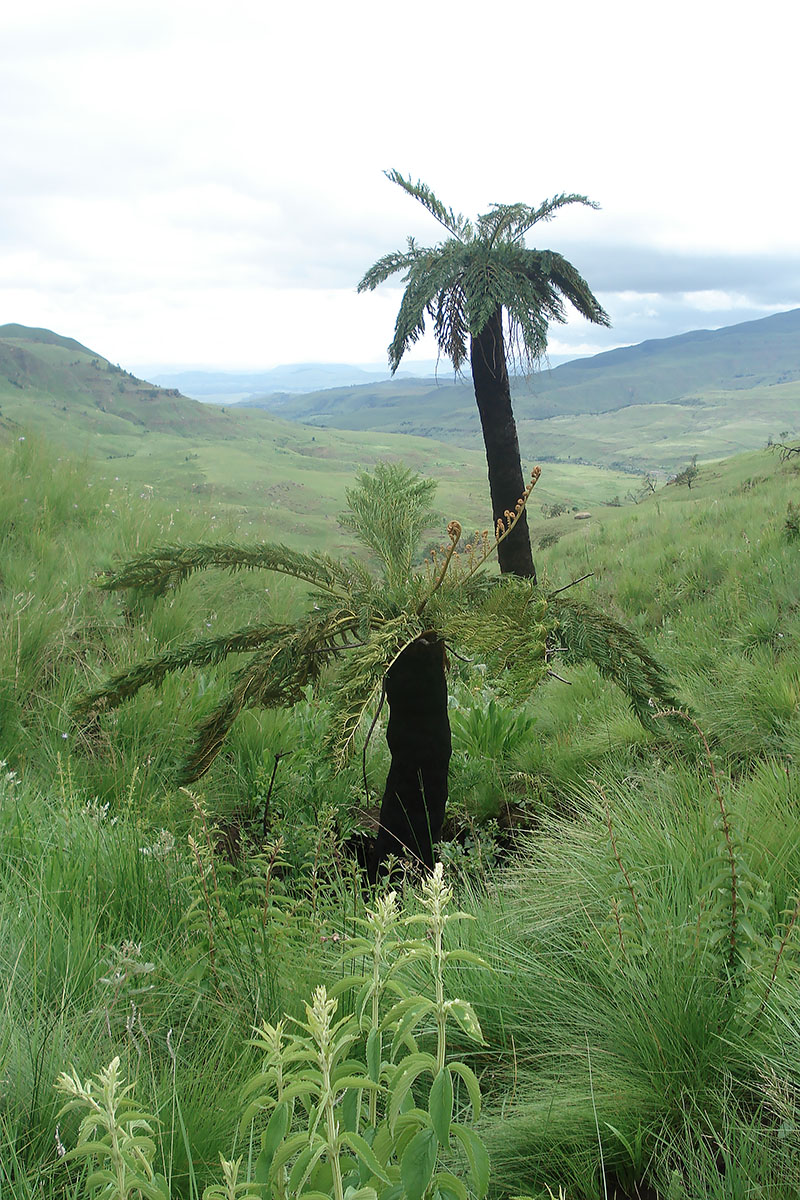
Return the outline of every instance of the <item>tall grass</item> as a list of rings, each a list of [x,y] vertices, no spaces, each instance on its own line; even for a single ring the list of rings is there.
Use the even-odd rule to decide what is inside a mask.
[[[627,1193],[644,1180],[669,1197],[796,1196],[800,1190],[798,943],[800,692],[800,561],[784,519],[799,475],[765,454],[702,471],[692,490],[664,489],[632,510],[611,509],[600,527],[565,534],[544,556],[553,587],[592,571],[578,590],[638,629],[668,665],[681,695],[708,737],[719,783],[717,794],[702,743],[689,727],[685,742],[645,734],[618,693],[590,668],[564,668],[570,686],[551,679],[521,712],[488,707],[479,674],[464,666],[455,694],[452,808],[472,823],[521,808],[534,826],[503,870],[481,846],[461,873],[462,905],[476,915],[460,938],[492,961],[492,974],[450,965],[449,993],[475,997],[488,1046],[462,1048],[483,1079],[495,1190],[541,1194],[562,1184],[572,1198]],[[342,849],[360,792],[360,768],[336,777],[317,754],[326,708],[310,698],[292,714],[248,714],[193,797],[173,787],[171,770],[185,732],[224,684],[220,671],[167,681],[81,731],[70,720],[71,700],[99,677],[195,631],[290,610],[300,597],[259,577],[212,575],[166,599],[133,601],[93,589],[94,573],[145,544],[250,534],[218,514],[174,510],[111,481],[101,486],[92,463],[72,465],[28,435],[0,449],[0,884],[0,1185],[18,1197],[59,1193],[53,1079],[69,1065],[87,1079],[119,1054],[125,1074],[168,1133],[162,1171],[177,1194],[196,1194],[236,1143],[236,1096],[256,1067],[247,1043],[256,1020],[301,1011],[301,998],[333,971],[330,952],[361,908],[360,884]],[[373,737],[367,775],[376,791],[386,769],[385,751]]]

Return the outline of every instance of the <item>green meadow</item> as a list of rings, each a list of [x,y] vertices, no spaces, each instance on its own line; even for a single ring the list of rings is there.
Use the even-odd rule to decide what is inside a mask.
[[[645,732],[619,691],[592,668],[561,661],[521,708],[489,695],[479,663],[450,662],[454,751],[442,875],[452,901],[404,880],[392,912],[365,893],[356,851],[389,765],[380,722],[367,752],[365,793],[360,756],[339,771],[319,753],[332,712],[324,683],[291,710],[245,712],[210,772],[188,790],[175,787],[173,770],[194,724],[219,699],[232,665],[176,674],[87,725],[73,719],[74,700],[114,671],[199,634],[294,614],[307,599],[301,586],[269,575],[209,573],[158,599],[98,590],[97,573],[154,545],[267,538],[341,554],[353,546],[335,520],[357,471],[390,457],[438,479],[436,544],[452,516],[481,528],[486,507],[483,456],[418,438],[305,428],[261,414],[177,407],[144,427],[133,422],[148,401],[107,369],[127,416],[102,411],[94,400],[14,387],[0,400],[0,760],[0,1195],[12,1197],[242,1196],[455,1197],[796,1197],[800,1189],[800,824],[800,546],[797,461],[764,450],[703,463],[692,487],[665,485],[635,504],[624,500],[632,476],[571,464],[547,464],[529,507],[543,589],[572,588],[634,629],[669,671],[686,717]],[[330,1020],[341,1020],[342,1050],[329,1041]],[[571,507],[553,518],[539,510],[561,502]]]

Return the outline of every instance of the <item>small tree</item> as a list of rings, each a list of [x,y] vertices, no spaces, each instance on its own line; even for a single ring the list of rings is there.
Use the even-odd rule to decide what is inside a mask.
[[[684,469],[674,477],[673,482],[679,485],[686,485],[689,490],[691,490],[692,484],[699,475],[699,469],[697,465],[697,457],[695,454]]]

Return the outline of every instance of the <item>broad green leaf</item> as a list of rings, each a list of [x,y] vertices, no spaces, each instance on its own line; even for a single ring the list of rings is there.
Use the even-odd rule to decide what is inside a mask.
[[[378,1196],[376,1190],[370,1187],[361,1187],[357,1189],[348,1188],[344,1191],[344,1200],[378,1200]],[[331,1200],[327,1196],[325,1200]]]
[[[372,1081],[365,1075],[358,1076],[346,1076],[336,1081],[335,1086],[337,1090],[348,1088],[357,1088],[372,1091],[379,1091],[380,1085]]]
[[[447,1002],[445,1006],[447,1010],[456,1020],[464,1032],[474,1041],[484,1044],[484,1040],[478,1019],[471,1005],[466,1001],[455,999]]]
[[[301,1152],[293,1165],[289,1175],[288,1186],[290,1192],[297,1193],[304,1185],[314,1167],[325,1151],[326,1146],[322,1139],[316,1139]]]
[[[380,1030],[376,1028],[372,1028],[367,1038],[366,1049],[366,1059],[369,1077],[373,1082],[378,1083],[380,1079],[380,1072],[382,1048],[382,1042]]]
[[[361,1093],[360,1089],[348,1089],[345,1094],[341,1104],[341,1118],[343,1130],[356,1130],[358,1125]]]
[[[262,1138],[262,1153],[267,1154],[270,1163],[276,1151],[288,1131],[290,1115],[289,1104],[282,1100],[276,1107],[272,1113]]]
[[[460,1062],[453,1062],[448,1065],[451,1072],[459,1075],[463,1080],[466,1086],[472,1106],[472,1118],[474,1122],[479,1118],[481,1109],[481,1092],[479,1082],[475,1074],[469,1066]]]
[[[349,975],[341,978],[332,985],[326,989],[329,997],[337,997],[356,987],[362,986],[364,981],[364,975]]]
[[[404,1153],[401,1162],[401,1177],[407,1200],[421,1200],[429,1184],[437,1160],[438,1148],[436,1135],[432,1129],[421,1129],[412,1139]]]
[[[480,1200],[488,1191],[490,1165],[488,1153],[482,1141],[471,1128],[454,1123],[451,1128],[453,1133],[461,1142],[467,1156],[471,1171],[473,1188]]]
[[[346,1132],[341,1135],[341,1143],[349,1147],[367,1167],[370,1172],[386,1183],[390,1182],[390,1178],[374,1152],[363,1137],[354,1132]]]
[[[453,1112],[453,1089],[452,1080],[449,1069],[446,1065],[436,1076],[431,1087],[428,1106],[428,1110],[433,1128],[442,1147],[448,1150],[450,1128]]]
[[[462,949],[456,949],[451,951],[445,952],[443,957],[446,962],[455,961],[459,961],[472,964],[488,970],[490,969],[487,963],[479,956],[473,952]]]
[[[435,1174],[432,1181],[435,1186],[444,1200],[468,1200],[468,1192],[466,1187],[463,1182],[454,1175],[446,1171],[440,1171]]]
[[[277,1170],[288,1162],[293,1156],[309,1146],[309,1135],[307,1131],[292,1135],[283,1142],[276,1152],[273,1161],[273,1169]],[[321,1140],[317,1135],[312,1144],[315,1144]]]
[[[389,1103],[388,1116],[390,1127],[393,1127],[401,1110],[403,1103],[415,1081],[423,1072],[427,1071],[433,1076],[435,1072],[436,1063],[432,1055],[419,1053],[410,1056],[403,1061],[393,1077],[389,1086]]]

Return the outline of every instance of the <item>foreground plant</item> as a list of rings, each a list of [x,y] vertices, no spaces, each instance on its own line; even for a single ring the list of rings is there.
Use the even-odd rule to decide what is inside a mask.
[[[480,1086],[472,1069],[463,1062],[447,1060],[447,1027],[452,1019],[473,1042],[483,1043],[481,1028],[469,1002],[445,997],[444,976],[446,963],[460,960],[480,965],[478,957],[462,949],[446,950],[443,939],[446,926],[467,916],[448,911],[452,896],[439,864],[422,886],[422,913],[402,917],[393,892],[381,900],[362,923],[366,936],[354,938],[344,958],[371,962],[368,975],[346,977],[331,994],[318,987],[302,1021],[289,1034],[284,1023],[264,1024],[254,1044],[266,1052],[264,1070],[244,1088],[249,1103],[242,1120],[242,1129],[267,1116],[254,1176],[258,1195],[288,1200],[310,1195],[333,1196],[336,1200],[421,1199],[438,1195],[443,1200],[468,1200],[465,1182],[441,1162],[458,1144],[465,1156],[471,1190],[481,1198],[489,1184],[489,1158],[472,1124],[480,1114]],[[403,979],[405,970],[419,964],[428,978],[433,995],[410,991]],[[350,992],[355,996],[355,1012],[336,1019],[340,995]],[[432,1021],[433,1049],[420,1049],[414,1035]],[[401,929],[421,927],[422,939],[401,940]],[[457,1086],[464,1088],[468,1107],[457,1104]],[[387,993],[399,998],[384,1012]],[[471,1113],[470,1122],[455,1119]]]
[[[468,1200],[468,1187],[458,1171],[456,1148],[460,1148],[472,1194],[482,1199],[489,1185],[489,1154],[472,1126],[480,1114],[481,1088],[471,1067],[448,1057],[448,1027],[454,1021],[475,1044],[484,1042],[477,1018],[469,1002],[444,995],[446,965],[461,961],[480,966],[482,961],[467,950],[445,947],[445,930],[468,915],[450,910],[452,895],[439,864],[421,887],[421,912],[403,916],[393,892],[380,899],[361,922],[363,933],[349,943],[343,960],[368,962],[367,974],[346,976],[332,990],[318,986],[301,1020],[263,1023],[252,1045],[264,1052],[263,1068],[245,1085],[242,1130],[260,1137],[260,1152],[249,1175],[240,1158],[222,1161],[223,1182],[206,1188],[203,1200],[237,1200],[244,1196],[260,1200],[401,1200]],[[168,1200],[169,1186],[152,1168],[157,1149],[154,1117],[140,1110],[120,1076],[119,1057],[86,1084],[74,1073],[61,1075],[55,1086],[69,1097],[60,1115],[74,1108],[83,1113],[75,1149],[63,1152],[66,1159],[87,1158],[91,1170],[83,1186],[107,1200],[124,1200],[137,1195],[153,1200]],[[353,998],[353,1011],[338,1015],[343,995]],[[432,1044],[430,1050],[417,1044],[420,1033]],[[407,938],[405,932],[418,930],[422,937]],[[422,979],[418,989],[410,987],[410,979]]]
[[[320,553],[305,556],[283,545],[199,545],[159,547],[105,575],[99,585],[109,591],[131,588],[158,596],[175,589],[197,571],[214,567],[232,571],[261,568],[290,576],[310,586],[308,611],[294,624],[270,622],[173,648],[117,674],[80,699],[76,711],[91,720],[136,694],[145,685],[158,686],[171,672],[217,664],[233,654],[250,655],[234,674],[228,691],[198,728],[194,746],[179,770],[182,781],[192,781],[208,770],[238,714],[247,707],[291,706],[302,698],[308,685],[318,685],[324,670],[333,712],[327,749],[338,765],[352,752],[366,714],[377,707],[384,688],[391,708],[388,736],[392,759],[381,818],[378,861],[391,853],[410,853],[430,867],[446,804],[450,740],[445,674],[447,645],[485,664],[487,684],[514,703],[523,702],[548,673],[548,641],[576,659],[587,658],[625,690],[641,720],[649,724],[651,699],[668,708],[675,703],[668,680],[640,640],[604,614],[537,587],[531,580],[490,574],[486,565],[518,526],[540,471],[537,467],[522,494],[491,531],[477,532],[462,550],[459,522],[448,524],[448,544],[419,567],[414,564],[421,535],[434,519],[431,503],[436,484],[396,465],[379,464],[373,473],[363,473],[347,495],[349,507],[342,521],[378,559],[377,576],[355,557],[339,561]]]
[[[83,1083],[75,1073],[61,1073],[55,1087],[69,1098],[59,1113],[59,1118],[74,1108],[85,1113],[81,1120],[76,1147],[65,1152],[57,1132],[57,1142],[66,1160],[88,1159],[93,1167],[85,1182],[86,1190],[108,1200],[124,1200],[137,1195],[153,1200],[168,1200],[169,1190],[166,1180],[154,1171],[153,1162],[156,1152],[153,1117],[142,1112],[131,1096],[132,1085],[123,1086],[120,1075],[120,1060],[117,1056],[95,1079]]]

